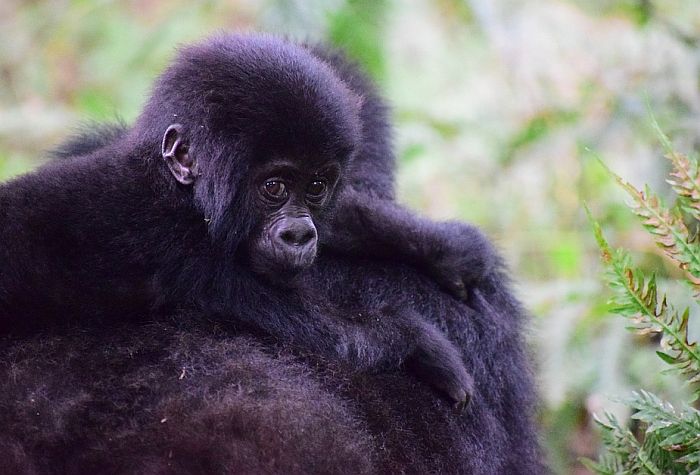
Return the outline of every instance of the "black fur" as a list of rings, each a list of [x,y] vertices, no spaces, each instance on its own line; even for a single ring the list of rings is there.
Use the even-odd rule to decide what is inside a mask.
[[[54,159],[65,159],[89,154],[111,143],[113,143],[125,136],[128,132],[128,128],[125,123],[120,121],[115,123],[105,123],[87,122],[78,127],[75,134],[53,149],[48,154],[49,158]]]
[[[347,455],[358,472],[394,468],[491,473],[533,473],[540,469],[532,422],[532,389],[520,339],[522,312],[507,291],[488,242],[472,227],[455,223],[430,223],[393,204],[393,162],[385,108],[365,79],[338,54],[303,48],[266,36],[223,36],[182,51],[177,62],[161,78],[148,105],[132,129],[106,129],[64,147],[63,159],[0,187],[0,263],[0,330],[17,333],[61,327],[70,316],[78,326],[62,328],[69,336],[5,338],[7,381],[16,381],[0,394],[6,431],[0,442],[24,470],[48,471],[58,457],[68,462],[51,470],[79,472],[98,466],[108,471],[175,471],[225,471],[240,465],[242,472],[322,472],[330,449]],[[282,286],[250,272],[244,244],[260,225],[248,182],[256,167],[280,151],[307,161],[331,156],[343,166],[341,191],[319,219],[321,255],[315,264]],[[158,154],[164,130],[175,121],[185,126],[203,175],[193,189],[175,183]],[[257,415],[236,404],[236,390],[258,392],[267,373],[275,392],[302,391],[305,401],[278,433],[268,427],[283,404],[262,397]],[[227,335],[242,328],[272,343],[293,349],[297,363],[275,353],[251,361],[248,370],[261,373],[261,378],[240,383],[235,351],[244,352],[251,342]],[[457,400],[459,390],[473,390],[461,358],[476,378],[476,400],[467,417],[458,420],[446,405],[402,373],[377,373],[406,363],[415,373]],[[169,362],[201,343],[221,350],[203,351],[191,387],[146,385],[144,371],[166,381]],[[21,397],[22,391],[45,380],[66,402],[32,429],[27,410],[35,403]],[[105,335],[91,325],[180,314],[178,308],[197,318],[180,317],[178,329],[128,326],[122,336]],[[174,400],[181,402],[184,430],[165,435],[143,417]],[[327,425],[330,407],[337,401],[337,424],[325,428],[340,434],[336,449],[308,434],[314,424]],[[135,357],[132,365],[114,368],[108,353],[100,357],[100,341],[150,356]],[[450,298],[401,262],[414,265],[463,298],[470,287],[469,307]],[[85,367],[65,365],[44,355],[43,344],[76,355]],[[210,425],[217,416],[246,429],[215,429]],[[198,328],[208,320],[224,331],[213,335]],[[123,399],[127,413],[115,412],[110,403]],[[118,455],[111,463],[99,447],[109,447]],[[81,428],[84,410],[96,419]],[[463,349],[458,353],[438,326]],[[97,407],[80,402],[82,397],[97,401]],[[124,387],[115,377],[137,382]],[[385,263],[361,260],[361,253]],[[105,365],[103,376],[89,374]],[[341,456],[337,470],[348,471]],[[142,388],[143,400],[131,391]],[[223,398],[219,404],[206,391]]]
[[[386,302],[407,302],[433,319],[459,345],[476,381],[474,400],[460,417],[426,386],[404,371],[368,372],[305,352],[290,353],[288,347],[267,341],[262,344],[244,336],[234,336],[198,315],[180,315],[169,324],[82,329],[59,335],[0,342],[0,380],[9,382],[0,393],[0,452],[5,454],[6,473],[405,473],[534,474],[543,472],[532,417],[534,402],[530,374],[520,336],[523,312],[509,294],[505,279],[497,272],[480,285],[467,304],[454,300],[409,267],[322,257],[310,271],[319,278],[316,290],[349,309],[371,304],[367,291]],[[348,283],[347,275],[360,273],[364,278]],[[354,319],[372,318],[364,312],[353,311]]]

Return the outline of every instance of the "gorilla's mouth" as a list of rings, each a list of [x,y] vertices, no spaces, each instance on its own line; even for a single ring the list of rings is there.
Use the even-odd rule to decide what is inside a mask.
[[[314,262],[317,254],[317,246],[316,242],[310,242],[304,245],[294,246],[277,245],[264,235],[255,241],[249,249],[249,258],[251,269],[256,273],[267,277],[273,280],[289,279],[311,266]]]
[[[271,256],[272,264],[272,270],[279,269],[283,269],[289,272],[298,272],[312,265],[315,259],[317,252],[317,247],[315,243],[305,245],[294,248],[287,246],[283,247],[279,246],[272,246],[273,255]]]

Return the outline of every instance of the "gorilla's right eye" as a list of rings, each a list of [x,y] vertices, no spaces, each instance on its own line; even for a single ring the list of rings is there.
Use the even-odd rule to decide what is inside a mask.
[[[267,180],[264,185],[264,190],[265,194],[274,199],[281,199],[287,197],[287,191],[284,182],[277,180]]]
[[[311,182],[307,189],[307,192],[310,197],[318,199],[319,198],[323,198],[326,190],[326,182],[322,180],[315,180]]]

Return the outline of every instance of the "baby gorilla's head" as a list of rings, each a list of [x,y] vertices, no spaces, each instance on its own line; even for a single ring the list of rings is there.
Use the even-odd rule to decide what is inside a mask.
[[[170,173],[183,187],[192,187],[196,204],[208,222],[211,236],[231,256],[246,256],[255,271],[271,276],[292,274],[312,264],[316,255],[319,239],[317,221],[327,218],[343,173],[361,140],[360,110],[363,100],[348,88],[331,67],[306,48],[274,37],[257,35],[223,35],[182,50],[173,65],[162,74],[136,128],[142,141],[161,143],[161,154]]]

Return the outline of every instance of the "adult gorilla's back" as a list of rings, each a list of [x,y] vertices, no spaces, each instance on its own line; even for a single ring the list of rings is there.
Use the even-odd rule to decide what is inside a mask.
[[[352,467],[360,473],[370,473],[371,442],[345,402],[323,388],[304,365],[245,336],[227,336],[203,325],[185,330],[168,325],[158,324],[76,332],[68,336],[35,337],[22,343],[4,344],[0,376],[9,383],[2,390],[0,424],[0,474],[162,473],[333,473],[340,467]]]
[[[526,473],[542,472],[532,417],[533,397],[530,375],[521,339],[522,313],[497,274],[474,291],[468,306],[443,293],[432,282],[409,268],[326,258],[312,268],[331,300],[352,304],[355,295],[371,289],[384,302],[409,303],[425,315],[431,315],[460,347],[477,384],[473,402],[464,415],[455,414],[449,403],[409,373],[403,371],[369,374],[315,359],[313,355],[295,354],[273,343],[230,332],[223,323],[207,321],[201,315],[177,316],[172,323],[79,330],[59,336],[38,336],[23,340],[0,340],[0,380],[9,382],[0,392],[0,450],[5,461],[0,467],[6,473]],[[353,272],[362,278],[347,282]]]

